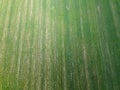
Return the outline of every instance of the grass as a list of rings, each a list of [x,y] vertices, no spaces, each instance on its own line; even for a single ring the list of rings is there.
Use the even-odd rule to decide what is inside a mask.
[[[120,61],[119,63],[120,55],[120,9],[120,5],[119,0],[75,0],[15,0],[0,0],[0,90],[120,90]]]

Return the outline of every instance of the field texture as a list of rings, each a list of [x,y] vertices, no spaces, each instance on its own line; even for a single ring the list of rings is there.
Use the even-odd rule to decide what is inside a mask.
[[[0,90],[120,90],[120,0],[0,0]]]

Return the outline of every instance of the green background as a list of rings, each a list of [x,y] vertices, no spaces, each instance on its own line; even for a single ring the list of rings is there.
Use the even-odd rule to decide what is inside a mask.
[[[120,90],[120,0],[0,0],[0,90]]]

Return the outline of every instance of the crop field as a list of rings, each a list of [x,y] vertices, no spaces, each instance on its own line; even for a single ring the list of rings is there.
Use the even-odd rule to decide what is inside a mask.
[[[120,90],[120,0],[0,0],[0,90]]]

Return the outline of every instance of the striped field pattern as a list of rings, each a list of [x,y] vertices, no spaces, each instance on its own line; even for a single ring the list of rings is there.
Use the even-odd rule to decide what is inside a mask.
[[[120,90],[120,0],[0,0],[0,90]]]

